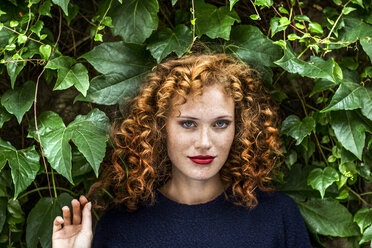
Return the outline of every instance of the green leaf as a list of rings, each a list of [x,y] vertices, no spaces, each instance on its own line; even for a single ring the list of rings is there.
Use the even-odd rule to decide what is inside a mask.
[[[280,47],[276,45],[261,32],[257,27],[249,25],[240,25],[233,28],[231,34],[231,41],[227,48],[232,53],[236,55],[249,64],[253,66],[259,64],[269,67],[275,66],[272,61],[279,59],[282,54]]]
[[[33,25],[32,25],[30,29],[32,29],[30,30],[39,36],[37,37],[40,37],[40,33],[43,28],[44,24],[45,23],[41,20],[39,20]]]
[[[352,181],[355,177],[357,173],[356,164],[352,162],[344,162],[346,163],[341,163],[339,166],[339,170],[343,176],[344,175],[346,177],[351,178]]]
[[[2,106],[0,104],[0,128],[2,128],[3,124],[11,119],[12,115],[6,111],[6,109]]]
[[[218,8],[214,5],[205,3],[203,0],[196,0],[195,3],[196,30],[198,37],[200,37],[204,34],[213,39],[220,37],[226,40],[230,40],[230,36],[231,26],[236,22],[240,22],[240,19],[238,15],[234,10],[230,11],[228,7],[225,6]]]
[[[365,131],[369,130],[366,124],[361,117],[356,111],[339,111],[331,113],[331,125],[337,138],[346,149],[351,152],[360,159],[362,159],[362,154],[365,142]]]
[[[350,13],[356,10],[356,8],[350,7],[344,7],[342,10],[342,14],[344,15],[348,15]]]
[[[370,37],[366,37],[368,38],[361,39],[360,42],[361,45],[363,49],[369,57],[371,62],[372,62],[372,42]]]
[[[73,86],[85,97],[87,93],[87,91],[89,87],[89,80],[88,71],[83,64],[79,63],[76,63],[71,69],[67,69],[63,68],[58,70],[58,77],[57,81],[53,90],[63,90]]]
[[[339,180],[339,176],[336,170],[332,167],[327,167],[323,170],[319,168],[313,169],[310,173],[307,180],[308,185],[309,185],[314,189],[318,190],[320,193],[322,198],[324,198],[325,190],[335,182]]]
[[[312,56],[308,62],[298,59],[291,50],[292,49],[287,48],[283,57],[279,60],[274,62],[285,70],[291,73],[297,73],[304,77],[315,78],[323,78],[333,82],[337,83],[338,80],[334,74],[334,70],[337,63],[332,59],[327,60],[329,61],[325,61],[318,57]]]
[[[355,221],[358,225],[360,229],[361,233],[363,233],[364,229],[372,224],[372,209],[362,208],[357,211],[357,212],[354,216],[354,223]]]
[[[38,248],[37,244],[40,242],[42,248],[52,247],[52,234],[53,224],[54,218],[58,216],[62,216],[62,212],[61,210],[63,206],[68,206],[71,210],[71,201],[74,198],[66,193],[63,193],[53,200],[53,205],[50,198],[48,197],[41,198],[32,209],[27,218],[26,237],[27,247],[32,248]]]
[[[177,25],[173,31],[169,28],[165,28],[161,29],[151,36],[148,42],[147,48],[151,53],[154,58],[155,58],[159,64],[162,60],[164,58],[172,52],[176,53],[179,58],[187,51],[193,40],[192,31],[186,26],[181,24]]]
[[[261,19],[259,15],[257,14],[253,14],[249,16],[252,20],[260,20]]]
[[[11,86],[13,90],[15,82],[15,81],[18,75],[22,70],[26,64],[26,62],[10,62],[6,64],[8,74],[11,80]]]
[[[357,4],[363,8],[364,8],[363,4],[363,0],[351,0],[352,3]]]
[[[65,15],[68,16],[68,5],[70,0],[52,0],[53,3],[60,6],[62,9]]]
[[[16,116],[18,123],[21,123],[22,119],[24,115],[31,107],[33,103],[35,94],[35,90],[36,84],[32,81],[27,81],[27,82],[23,84],[22,88],[18,88],[18,87],[13,90],[11,89],[7,90],[3,95],[1,99],[1,103],[5,108],[8,112]]]
[[[178,0],[172,0],[172,7],[176,4]]]
[[[50,111],[42,113],[38,118],[38,126],[42,144],[44,148],[44,153],[49,162],[54,169],[68,179],[72,184],[71,169],[71,147],[68,142],[72,140],[79,150],[85,157],[98,177],[98,170],[105,154],[107,136],[109,121],[104,113],[97,109],[93,109],[88,115],[84,116],[78,115],[66,128],[61,118],[55,113]],[[35,128],[33,122],[31,122],[29,130],[29,137],[32,137],[36,140],[38,140]]]
[[[330,199],[311,199],[305,202],[296,201],[303,217],[307,225],[311,232],[327,236],[344,237],[356,236],[359,235],[358,227],[353,222],[353,218],[349,211],[342,205],[338,201]]]
[[[323,32],[322,26],[318,23],[314,22],[310,22],[308,27],[309,31],[316,33],[318,33],[322,34]]]
[[[326,112],[340,110],[348,110],[361,109],[362,114],[368,118],[368,119],[372,120],[372,87],[366,87],[360,84],[344,80],[332,98],[328,106],[320,112]]]
[[[306,117],[301,121],[299,117],[295,115],[290,115],[283,121],[281,129],[281,133],[288,135],[292,137],[297,140],[296,145],[299,145],[305,137],[311,134],[311,133],[315,128],[316,124],[315,120],[311,117]]]
[[[55,58],[49,61],[49,62],[45,67],[45,68],[50,69],[63,69],[61,68],[69,69],[75,62],[75,60],[71,57],[65,56],[62,56]]]
[[[309,96],[310,97],[311,97],[315,94],[332,88],[338,85],[335,82],[325,79],[322,78],[320,79],[315,80],[315,84],[313,89]]]
[[[51,52],[52,49],[50,45],[46,44],[48,45],[42,45],[39,47],[39,51],[42,56],[45,60],[48,60],[50,56]]]
[[[91,82],[86,97],[79,95],[74,101],[88,101],[108,105],[115,104],[123,100],[123,97],[128,96],[135,90],[137,90],[143,76],[150,72],[154,64],[143,48],[136,48],[130,47],[122,42],[115,42],[113,43],[105,42],[82,56],[84,58],[98,71],[107,75],[95,77]]]
[[[372,25],[364,23],[362,19],[349,16],[344,16],[342,19],[343,23],[344,21],[345,26],[341,35],[340,36],[340,41],[349,42],[354,42],[358,39],[362,39],[366,37],[372,37]]]
[[[298,21],[302,21],[311,22],[310,18],[308,16],[304,15],[296,15],[295,17],[294,15],[294,20]]]
[[[119,6],[113,11],[111,15],[114,27],[112,29],[113,35],[120,35],[125,43],[143,43],[151,34],[158,26],[158,18],[157,13],[159,10],[158,0],[126,0],[123,4]]]
[[[239,0],[229,0],[230,6],[230,11],[231,11],[233,7]]]
[[[273,4],[273,0],[255,0],[254,4],[258,6],[262,6],[271,7]]]
[[[360,244],[362,244],[368,241],[371,241],[372,239],[372,226],[369,226],[364,232],[362,238],[359,243]]]
[[[77,4],[73,4],[75,5],[70,5],[68,9],[69,14],[68,16],[64,15],[65,20],[66,19],[68,26],[70,26],[71,21],[76,17],[79,12],[79,8]]]
[[[38,12],[41,16],[42,15],[48,16],[52,18],[52,16],[50,12],[50,11],[52,4],[50,0],[46,0],[39,8]]]
[[[280,13],[281,12],[283,14],[289,15],[288,9],[287,11],[284,7],[280,6],[278,9]]]
[[[270,20],[271,36],[272,37],[277,33],[286,29],[287,27],[287,25],[280,25],[280,20],[282,19],[278,17],[274,17]]]
[[[16,150],[11,144],[0,139],[0,171],[4,166],[7,160],[11,169],[11,174],[13,182],[15,187],[14,198],[15,198],[32,183],[35,178],[40,166],[39,163],[39,154],[36,152],[34,147],[30,147],[25,149],[20,150]]]

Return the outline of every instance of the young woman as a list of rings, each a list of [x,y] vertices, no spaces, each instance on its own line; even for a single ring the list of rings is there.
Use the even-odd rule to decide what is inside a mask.
[[[280,155],[276,113],[264,89],[257,73],[246,65],[226,55],[192,55],[162,63],[150,74],[137,97],[133,100],[128,114],[112,137],[117,149],[113,153],[112,166],[105,168],[103,179],[93,189],[109,188],[114,194],[114,206],[104,214],[98,223],[92,243],[93,247],[287,247],[311,247],[305,226],[294,201],[284,194],[272,191],[268,186],[270,173],[276,164],[276,158]],[[53,247],[91,247],[92,234],[91,205],[85,197],[72,201],[73,219],[67,206],[63,208],[63,217],[55,218],[53,232]]]

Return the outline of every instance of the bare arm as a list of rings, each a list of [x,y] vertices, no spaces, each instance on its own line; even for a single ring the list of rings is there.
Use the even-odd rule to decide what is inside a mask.
[[[90,248],[93,236],[92,231],[91,203],[87,199],[85,196],[81,196],[78,201],[75,199],[71,201],[72,206],[73,218],[71,222],[71,212],[68,206],[64,206],[62,209],[63,215],[63,219],[61,216],[57,216],[54,221],[53,226],[52,244],[53,248]]]

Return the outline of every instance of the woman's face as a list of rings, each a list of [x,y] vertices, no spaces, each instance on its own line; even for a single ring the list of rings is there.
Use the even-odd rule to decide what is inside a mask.
[[[170,113],[166,123],[168,155],[172,163],[172,178],[178,180],[210,180],[220,176],[218,173],[226,161],[234,138],[235,127],[234,116],[234,103],[233,98],[225,94],[221,87],[214,85],[205,88],[202,95],[193,97],[189,96],[186,103],[173,108]],[[180,97],[176,97],[172,102],[172,106],[182,101]]]

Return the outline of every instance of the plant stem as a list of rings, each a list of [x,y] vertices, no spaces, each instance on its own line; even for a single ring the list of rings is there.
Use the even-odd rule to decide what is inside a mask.
[[[343,14],[341,10],[341,13],[336,20],[330,31],[330,32],[326,38],[326,40],[330,38],[334,30],[340,19]],[[343,9],[352,1],[350,0],[343,6]]]
[[[20,34],[22,33],[19,33],[19,32],[4,25],[3,28],[4,28],[15,33]],[[28,37],[28,39],[29,39],[40,44],[45,45],[44,43],[38,40],[36,40],[32,38]]]
[[[250,1],[253,6],[255,11],[258,16],[258,20],[261,20],[261,18],[257,9],[253,1],[251,0]]]
[[[372,195],[372,192],[365,192],[360,194],[361,196],[368,195]]]
[[[58,197],[56,189],[55,180],[54,174],[54,171],[51,167],[51,172],[53,187],[54,193],[56,200]]]
[[[370,207],[372,207],[372,205],[367,202],[367,201],[363,199],[361,195],[360,195],[349,187],[350,186],[345,185],[345,188],[352,193],[361,201],[367,206]]]
[[[112,3],[113,0],[111,0],[108,7],[105,12],[97,27],[95,34],[95,36],[98,32],[98,27],[101,26],[102,23],[108,12],[111,7]]]
[[[19,197],[17,198],[20,199],[26,197],[26,196],[35,192],[38,192],[41,197],[42,197],[40,193],[40,191],[49,189],[49,187],[47,186],[43,186],[45,187],[41,187],[33,189],[23,194]],[[70,190],[62,187],[56,187],[56,189],[67,192],[72,195],[74,196],[78,195],[77,194]]]

